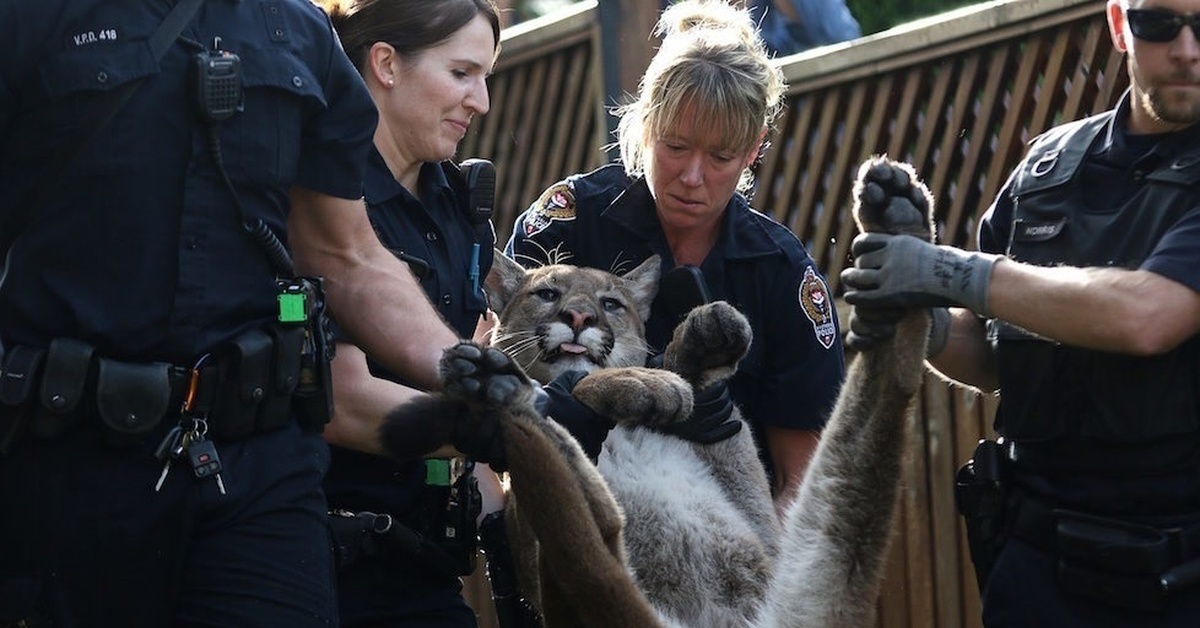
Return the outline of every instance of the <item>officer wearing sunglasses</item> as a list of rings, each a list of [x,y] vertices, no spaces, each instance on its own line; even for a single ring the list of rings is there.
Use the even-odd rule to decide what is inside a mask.
[[[850,345],[868,346],[889,334],[897,312],[928,307],[935,323],[929,349],[929,365],[957,382],[1001,394],[995,424],[1001,440],[983,444],[957,479],[961,486],[980,480],[1001,486],[993,503],[962,503],[982,591],[984,624],[990,628],[1042,626],[1200,626],[1200,124],[1200,0],[1108,0],[1106,12],[1112,43],[1126,57],[1131,86],[1113,110],[1051,129],[1037,138],[982,219],[978,234],[979,252],[934,245],[908,236],[863,233],[854,242],[855,267],[842,272],[852,306]]]

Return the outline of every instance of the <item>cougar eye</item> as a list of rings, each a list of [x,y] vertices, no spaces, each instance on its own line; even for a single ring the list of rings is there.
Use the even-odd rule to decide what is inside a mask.
[[[612,298],[602,298],[601,301],[602,308],[607,312],[615,312],[624,309],[624,304],[619,300]]]
[[[560,295],[559,291],[551,288],[541,288],[533,292],[534,295],[543,300],[549,302],[557,301]]]

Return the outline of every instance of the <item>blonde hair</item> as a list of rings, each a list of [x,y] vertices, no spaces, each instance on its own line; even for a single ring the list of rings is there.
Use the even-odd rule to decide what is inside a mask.
[[[782,106],[782,98],[786,85],[781,71],[774,65],[749,11],[720,0],[686,0],[665,8],[654,33],[663,37],[661,45],[641,79],[637,99],[615,110],[619,117],[617,142],[626,171],[633,177],[644,173],[643,152],[648,141],[667,136],[676,129],[684,112],[690,111],[696,120],[711,121],[715,139],[721,148],[745,152],[756,147],[765,129],[770,129]],[[745,192],[752,183],[752,175],[748,167],[742,174],[738,189]]]

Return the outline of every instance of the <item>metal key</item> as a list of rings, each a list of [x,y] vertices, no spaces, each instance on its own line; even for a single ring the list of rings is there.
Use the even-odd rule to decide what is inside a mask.
[[[223,496],[227,493],[220,472],[222,467],[214,443],[202,437],[195,439],[187,446],[186,451],[194,473],[197,478],[202,478],[214,476],[219,490]]]
[[[181,426],[175,426],[164,437],[155,452],[157,458],[164,461],[163,469],[155,485],[155,492],[159,492],[165,481],[172,465],[183,453],[187,449],[192,437],[192,433],[184,430]]]

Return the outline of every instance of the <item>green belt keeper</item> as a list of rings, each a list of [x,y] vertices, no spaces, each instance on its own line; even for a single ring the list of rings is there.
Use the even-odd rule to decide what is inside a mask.
[[[451,484],[451,459],[425,459],[425,466],[426,470],[425,479],[425,484],[431,486],[440,486],[449,487]]]

